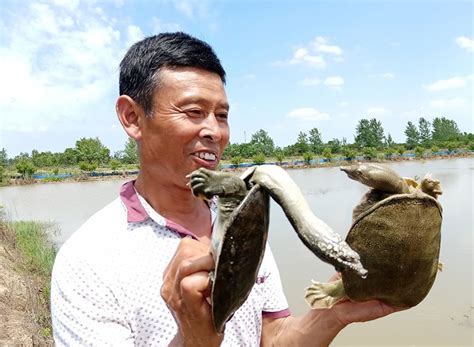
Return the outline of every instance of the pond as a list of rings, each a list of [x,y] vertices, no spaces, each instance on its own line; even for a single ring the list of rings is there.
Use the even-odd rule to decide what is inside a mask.
[[[474,157],[425,161],[404,161],[387,164],[403,176],[420,177],[429,172],[442,182],[443,194],[439,199],[444,209],[442,232],[441,260],[444,264],[444,271],[439,273],[431,291],[425,300],[416,307],[373,322],[353,324],[344,330],[334,341],[333,346],[362,345],[421,346],[425,345],[460,346],[473,346],[473,319],[474,302],[473,281],[473,185]],[[0,187],[0,204],[4,206],[11,219],[29,219],[56,222],[60,229],[53,237],[58,246],[92,214],[117,196],[118,189],[125,180],[114,180],[73,183],[57,183],[27,186]],[[302,314],[308,310],[303,298],[304,290],[310,283],[311,279],[325,281],[334,273],[333,268],[317,259],[300,241],[278,205],[272,202],[269,241],[279,267],[285,291],[293,314]],[[351,223],[351,212],[367,189],[362,185],[349,179],[337,167],[327,168],[292,170],[287,171],[301,188],[313,211],[336,231],[345,237]]]

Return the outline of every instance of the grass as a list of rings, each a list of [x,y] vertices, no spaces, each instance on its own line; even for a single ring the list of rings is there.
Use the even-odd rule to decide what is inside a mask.
[[[51,328],[50,301],[50,288],[51,274],[55,258],[57,251],[49,239],[48,232],[51,228],[49,224],[32,221],[8,222],[1,214],[1,207],[0,209],[0,243],[12,254],[15,261],[15,266],[28,284],[30,294],[29,301],[30,309],[34,314],[35,320],[38,326],[38,330],[40,335],[45,338],[50,338],[52,333]]]

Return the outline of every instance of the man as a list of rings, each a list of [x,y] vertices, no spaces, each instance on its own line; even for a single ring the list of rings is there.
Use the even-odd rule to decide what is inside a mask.
[[[136,181],[127,183],[122,188],[120,197],[90,218],[62,247],[56,259],[52,277],[52,319],[56,345],[172,345],[177,346],[260,345],[327,345],[343,327],[352,322],[369,320],[389,314],[395,310],[377,301],[362,303],[344,302],[329,310],[314,310],[299,318],[290,316],[274,260],[268,247],[260,271],[260,278],[266,278],[255,285],[247,301],[227,324],[224,336],[217,335],[213,328],[208,300],[210,283],[208,274],[215,265],[209,252],[212,221],[215,216],[215,207],[192,195],[189,188],[187,175],[198,168],[216,169],[229,138],[228,116],[229,107],[224,87],[225,72],[211,47],[201,41],[183,33],[166,33],[144,39],[130,48],[120,65],[120,95],[116,103],[117,115],[127,134],[137,141],[140,159],[140,172]]]

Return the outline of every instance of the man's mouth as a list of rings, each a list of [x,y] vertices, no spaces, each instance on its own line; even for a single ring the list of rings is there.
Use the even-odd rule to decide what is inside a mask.
[[[217,157],[216,156],[214,153],[208,152],[196,152],[198,153],[194,153],[193,155],[203,160],[210,161],[215,161]]]

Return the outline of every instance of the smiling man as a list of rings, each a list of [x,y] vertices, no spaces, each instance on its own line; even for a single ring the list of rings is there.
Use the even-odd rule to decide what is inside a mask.
[[[165,33],[142,40],[130,48],[120,65],[120,95],[116,103],[116,113],[126,133],[137,142],[140,159],[140,172],[136,180],[123,185],[118,198],[93,216],[64,244],[57,256],[52,276],[51,296],[54,337],[57,345],[146,345],[206,346],[311,345],[327,345],[343,327],[352,322],[369,320],[391,313],[394,309],[375,301],[360,304],[344,302],[329,310],[314,310],[299,319],[290,315],[275,262],[268,245],[257,281],[247,300],[228,323],[223,336],[217,335],[213,329],[208,299],[210,285],[209,272],[215,267],[209,251],[212,226],[216,213],[216,206],[192,195],[186,175],[201,167],[216,169],[229,139],[228,113],[229,107],[224,87],[225,72],[211,47],[205,43],[184,33]]]

